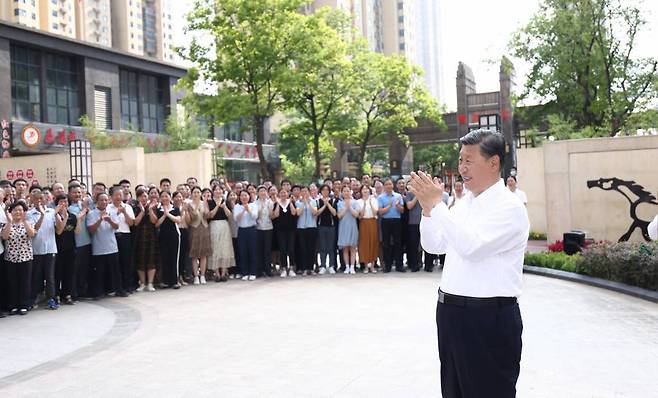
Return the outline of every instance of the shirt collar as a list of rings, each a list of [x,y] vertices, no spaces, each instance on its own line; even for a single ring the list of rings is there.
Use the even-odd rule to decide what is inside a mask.
[[[494,197],[500,193],[502,189],[507,189],[504,184],[502,179],[499,179],[496,183],[491,186],[477,196],[476,196],[471,192],[472,197],[474,202],[486,201],[490,198]]]

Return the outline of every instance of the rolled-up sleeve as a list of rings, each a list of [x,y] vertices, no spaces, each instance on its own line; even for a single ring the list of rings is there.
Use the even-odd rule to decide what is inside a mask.
[[[430,217],[422,216],[420,224],[421,246],[427,252],[433,254],[444,254],[447,249],[447,243],[444,237],[441,224],[438,222],[438,218],[435,214],[437,208],[442,206],[445,207],[445,204],[442,202],[432,210]]]

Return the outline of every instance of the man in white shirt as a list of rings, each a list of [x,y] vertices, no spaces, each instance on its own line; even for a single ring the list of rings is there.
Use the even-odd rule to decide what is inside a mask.
[[[123,203],[124,191],[120,185],[116,185],[110,188],[110,194],[112,202],[107,207],[108,213],[119,221],[119,228],[115,230],[115,235],[118,247],[121,281],[121,288],[127,293],[132,293],[136,288],[136,272],[133,263],[132,253],[133,253],[131,233],[130,228],[133,224],[135,218],[133,209],[130,205]]]
[[[520,369],[522,322],[517,300],[522,291],[522,266],[529,230],[529,223],[525,207],[505,185],[500,177],[505,154],[505,140],[501,134],[485,130],[474,130],[461,139],[459,171],[469,192],[456,207],[449,211],[442,199],[443,185],[421,172],[412,174],[412,190],[418,198],[423,210],[420,228],[422,247],[430,253],[447,253],[437,305],[437,326],[441,371],[442,392],[444,397],[515,397],[517,381]]]
[[[650,224],[649,223],[648,231],[650,239],[654,240],[658,240],[658,215],[656,215],[656,216]]]
[[[528,202],[526,193],[517,187],[517,180],[515,176],[509,176],[507,179],[507,186],[510,191],[515,194],[518,199],[521,200],[522,203],[527,206],[527,202]]]

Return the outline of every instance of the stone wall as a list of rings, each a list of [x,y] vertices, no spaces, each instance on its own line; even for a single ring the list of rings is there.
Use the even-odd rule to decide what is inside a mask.
[[[561,239],[564,232],[574,229],[584,230],[590,238],[617,241],[628,231],[633,221],[630,215],[631,203],[637,201],[639,194],[657,196],[658,186],[658,136],[604,138],[547,142],[540,148],[518,150],[519,187],[527,193],[529,201],[528,208],[532,231],[547,232],[550,241]],[[636,209],[637,218],[649,222],[658,212],[658,206],[650,203],[640,203]],[[641,230],[637,229],[629,236],[632,241],[642,240]],[[634,181],[637,186],[628,186],[622,181]],[[540,228],[545,219],[545,231]],[[638,185],[645,189],[643,194]]]

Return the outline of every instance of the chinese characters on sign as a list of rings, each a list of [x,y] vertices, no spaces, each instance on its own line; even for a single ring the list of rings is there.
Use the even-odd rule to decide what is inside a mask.
[[[9,158],[11,155],[10,151],[12,146],[12,133],[11,124],[7,120],[3,119],[0,124],[2,135],[0,153],[1,158]]]

